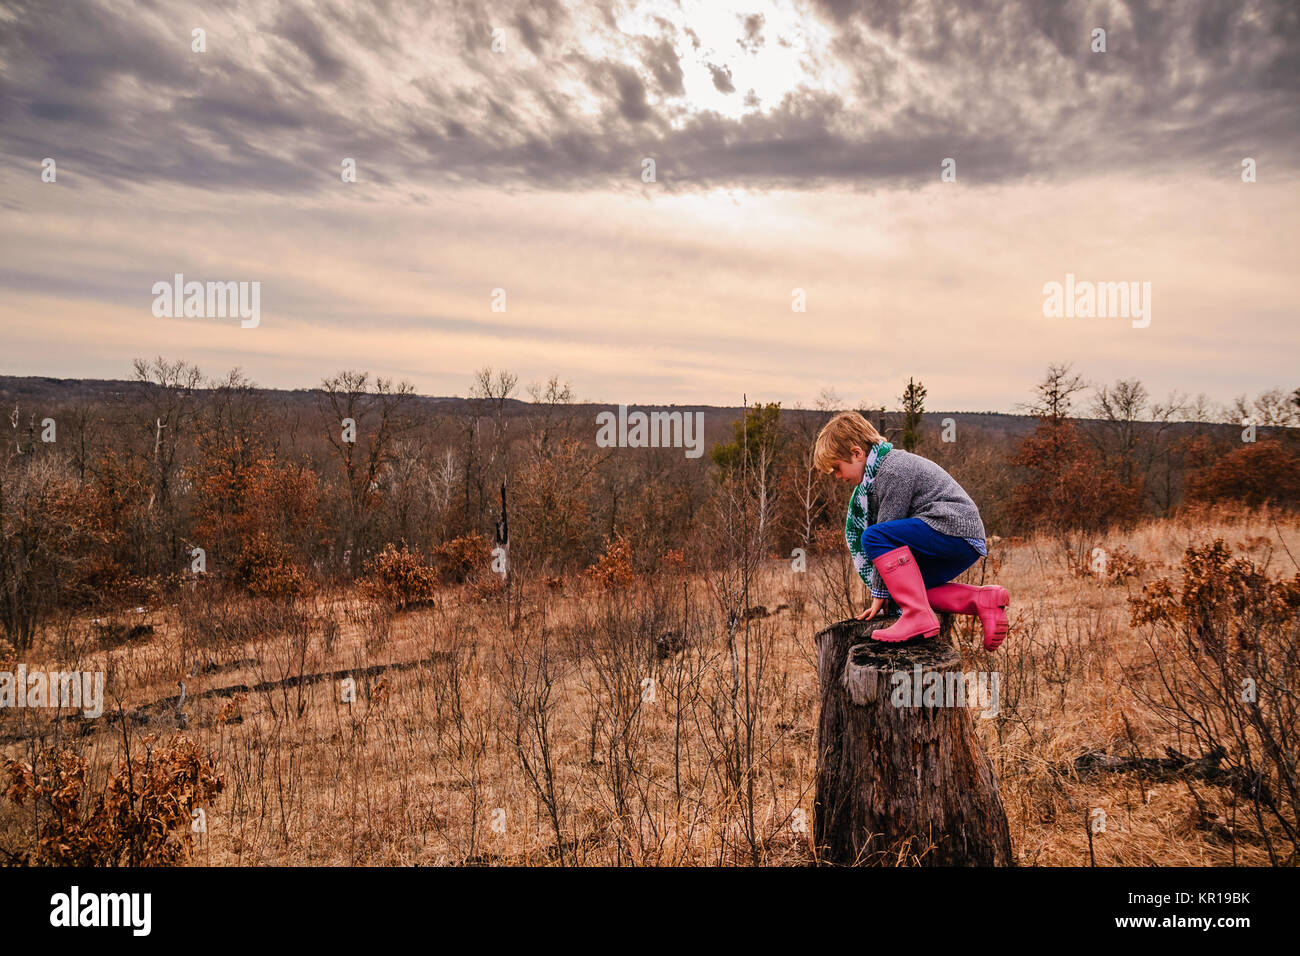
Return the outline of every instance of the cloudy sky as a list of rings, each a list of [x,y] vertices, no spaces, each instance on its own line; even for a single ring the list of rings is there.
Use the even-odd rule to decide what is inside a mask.
[[[303,388],[344,367],[408,378],[425,394],[465,394],[474,367],[510,367],[527,383],[558,374],[586,401],[738,403],[741,395],[795,405],[830,387],[848,399],[892,404],[910,374],[927,384],[932,409],[1012,410],[1053,361],[1069,361],[1092,382],[1137,376],[1159,397],[1175,389],[1221,401],[1273,387],[1296,388],[1300,309],[1295,266],[1300,215],[1300,8],[1293,2],[852,2],[848,0],[456,3],[244,0],[0,0],[0,373],[128,378],[134,356],[186,358],[214,375],[237,365],[261,385]],[[231,319],[155,317],[153,284],[179,272],[188,280],[260,282],[261,319],[255,329]],[[1045,317],[1044,283],[1076,280],[1152,283],[1148,328],[1121,317]],[[1242,182],[1245,158],[1254,159],[1257,182]],[[941,181],[944,160],[954,160],[955,181]]]

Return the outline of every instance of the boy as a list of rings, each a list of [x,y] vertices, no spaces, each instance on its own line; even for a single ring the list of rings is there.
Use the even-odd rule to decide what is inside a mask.
[[[975,587],[950,581],[986,553],[984,528],[977,506],[955,479],[933,461],[894,447],[858,412],[842,412],[830,420],[818,435],[814,451],[814,467],[854,484],[845,525],[846,540],[857,571],[872,592],[872,603],[856,618],[868,621],[879,613],[886,598],[892,597],[902,611],[898,622],[872,632],[873,639],[891,642],[938,635],[939,623],[934,610],[978,615],[984,628],[984,648],[994,652],[1006,636],[1009,593],[1001,586]]]

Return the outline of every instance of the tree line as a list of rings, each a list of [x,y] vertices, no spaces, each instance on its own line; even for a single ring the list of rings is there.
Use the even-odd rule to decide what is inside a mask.
[[[818,427],[845,403],[826,391],[812,409],[783,409],[779,403],[753,403],[704,459],[690,460],[678,448],[597,448],[591,416],[576,409],[571,386],[555,377],[522,390],[516,374],[486,367],[473,375],[467,401],[432,406],[417,399],[412,384],[349,369],[324,378],[305,405],[277,401],[236,369],[212,381],[190,362],[137,359],[131,386],[111,399],[68,398],[51,408],[12,408],[0,471],[0,622],[9,642],[26,647],[47,615],[154,601],[204,575],[224,586],[275,597],[365,577],[381,555],[399,553],[456,581],[488,572],[493,536],[501,519],[501,484],[508,489],[511,567],[535,579],[559,577],[594,565],[616,545],[638,571],[651,572],[666,558],[702,570],[727,560],[723,514],[740,507],[763,554],[788,558],[796,548],[841,555],[845,489],[811,469],[810,452]],[[1088,532],[1169,513],[1190,502],[1226,500],[1291,507],[1300,503],[1299,394],[1273,390],[1223,409],[1178,395],[1155,402],[1136,379],[1093,388],[1087,418],[1075,414],[1087,384],[1066,365],[1052,365],[1023,408],[1036,421],[1031,433],[1012,442],[993,428],[935,424],[925,417],[926,387],[911,378],[893,406],[860,408],[890,440],[946,467],[978,502],[989,535]]]

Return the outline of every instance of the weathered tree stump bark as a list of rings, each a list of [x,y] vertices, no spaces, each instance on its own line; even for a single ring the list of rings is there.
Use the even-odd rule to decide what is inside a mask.
[[[953,706],[958,683],[979,690],[978,675],[966,683],[946,619],[940,636],[894,644],[870,640],[870,633],[895,621],[843,621],[818,633],[821,710],[818,735],[818,767],[813,834],[819,862],[844,865],[909,862],[927,866],[1014,866],[1008,824],[991,764],[980,747],[972,724],[981,703]],[[984,687],[996,708],[996,683],[986,674]],[[918,678],[933,693],[911,695]]]

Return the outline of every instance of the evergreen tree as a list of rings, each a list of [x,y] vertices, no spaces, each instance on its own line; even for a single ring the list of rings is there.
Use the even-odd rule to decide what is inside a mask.
[[[901,398],[904,417],[904,426],[902,444],[905,451],[913,452],[920,441],[920,426],[924,409],[924,402],[926,395],[926,390],[923,384],[914,382],[909,376],[909,383]]]

